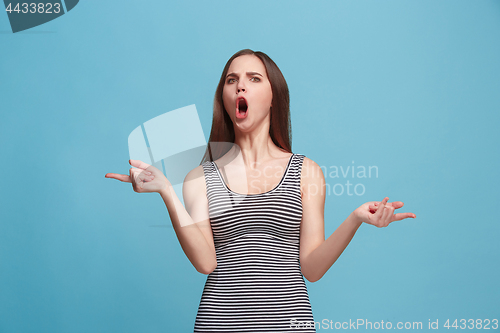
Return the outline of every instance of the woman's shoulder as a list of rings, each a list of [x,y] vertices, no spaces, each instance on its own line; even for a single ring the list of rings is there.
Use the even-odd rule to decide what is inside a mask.
[[[312,159],[308,158],[305,154],[297,153],[292,153],[297,157],[299,157],[303,159],[303,163],[302,161],[303,167],[310,167],[316,165],[317,165]]]
[[[304,156],[303,158],[302,167],[301,178],[304,179],[316,178],[322,175],[324,180],[324,175],[322,170],[320,166],[313,160],[309,158],[302,154],[295,154],[298,155]]]
[[[205,187],[205,177],[204,166],[208,165],[208,161],[199,165],[187,173],[187,174],[184,179],[184,185],[185,187],[187,183],[191,185],[190,187],[203,188]]]

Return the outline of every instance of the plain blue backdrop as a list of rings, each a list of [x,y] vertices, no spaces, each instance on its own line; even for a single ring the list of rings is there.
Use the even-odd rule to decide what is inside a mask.
[[[245,47],[266,52],[281,68],[290,88],[293,152],[303,154],[328,169],[376,165],[379,175],[368,178],[325,174],[327,184],[338,192],[326,195],[325,232],[327,237],[362,203],[387,197],[406,203],[399,211],[416,213],[417,218],[397,222],[381,229],[363,223],[344,253],[319,282],[307,283],[315,321],[341,322],[360,319],[376,322],[422,322],[425,331],[429,321],[439,320],[439,331],[447,319],[500,319],[500,228],[498,220],[499,179],[500,71],[500,1],[207,1],[153,1],[141,2],[81,1],[70,13],[38,27],[13,35],[6,13],[0,13],[0,174],[0,332],[191,332],[206,277],[196,271],[182,251],[160,195],[135,193],[129,184],[103,177],[107,172],[129,173],[127,135],[140,124],[168,111],[195,103],[207,140],[211,129],[213,97],[222,69],[230,55]],[[364,186],[364,195],[337,194],[346,181]]]

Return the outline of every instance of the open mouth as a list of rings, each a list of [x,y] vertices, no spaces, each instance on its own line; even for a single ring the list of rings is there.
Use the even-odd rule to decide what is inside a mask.
[[[239,118],[241,118],[246,117],[248,108],[247,101],[242,97],[241,97],[237,99],[236,106],[237,108],[236,113]]]

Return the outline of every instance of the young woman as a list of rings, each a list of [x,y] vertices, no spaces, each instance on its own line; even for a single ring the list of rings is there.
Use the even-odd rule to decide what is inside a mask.
[[[366,202],[350,214],[331,236],[325,240],[324,225],[325,179],[321,169],[315,162],[301,154],[292,154],[288,87],[280,70],[265,53],[244,49],[231,56],[224,69],[215,96],[212,128],[206,153],[199,166],[188,173],[183,184],[184,207],[161,171],[141,161],[130,160],[130,175],[109,174],[105,176],[132,183],[135,192],[159,192],[165,202],[175,231],[184,252],[199,273],[208,274],[195,322],[194,332],[315,332],[313,316],[304,278],[312,282],[318,281],[339,257],[363,222],[382,228],[394,221],[416,216],[412,213],[394,213],[395,209],[402,208],[403,202],[389,202],[387,197],[380,202]]]

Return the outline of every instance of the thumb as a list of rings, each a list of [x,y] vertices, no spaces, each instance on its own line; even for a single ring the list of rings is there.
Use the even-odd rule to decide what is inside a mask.
[[[131,165],[138,168],[143,169],[147,169],[150,165],[146,163],[139,160],[134,160],[130,159],[129,161],[130,165]]]

